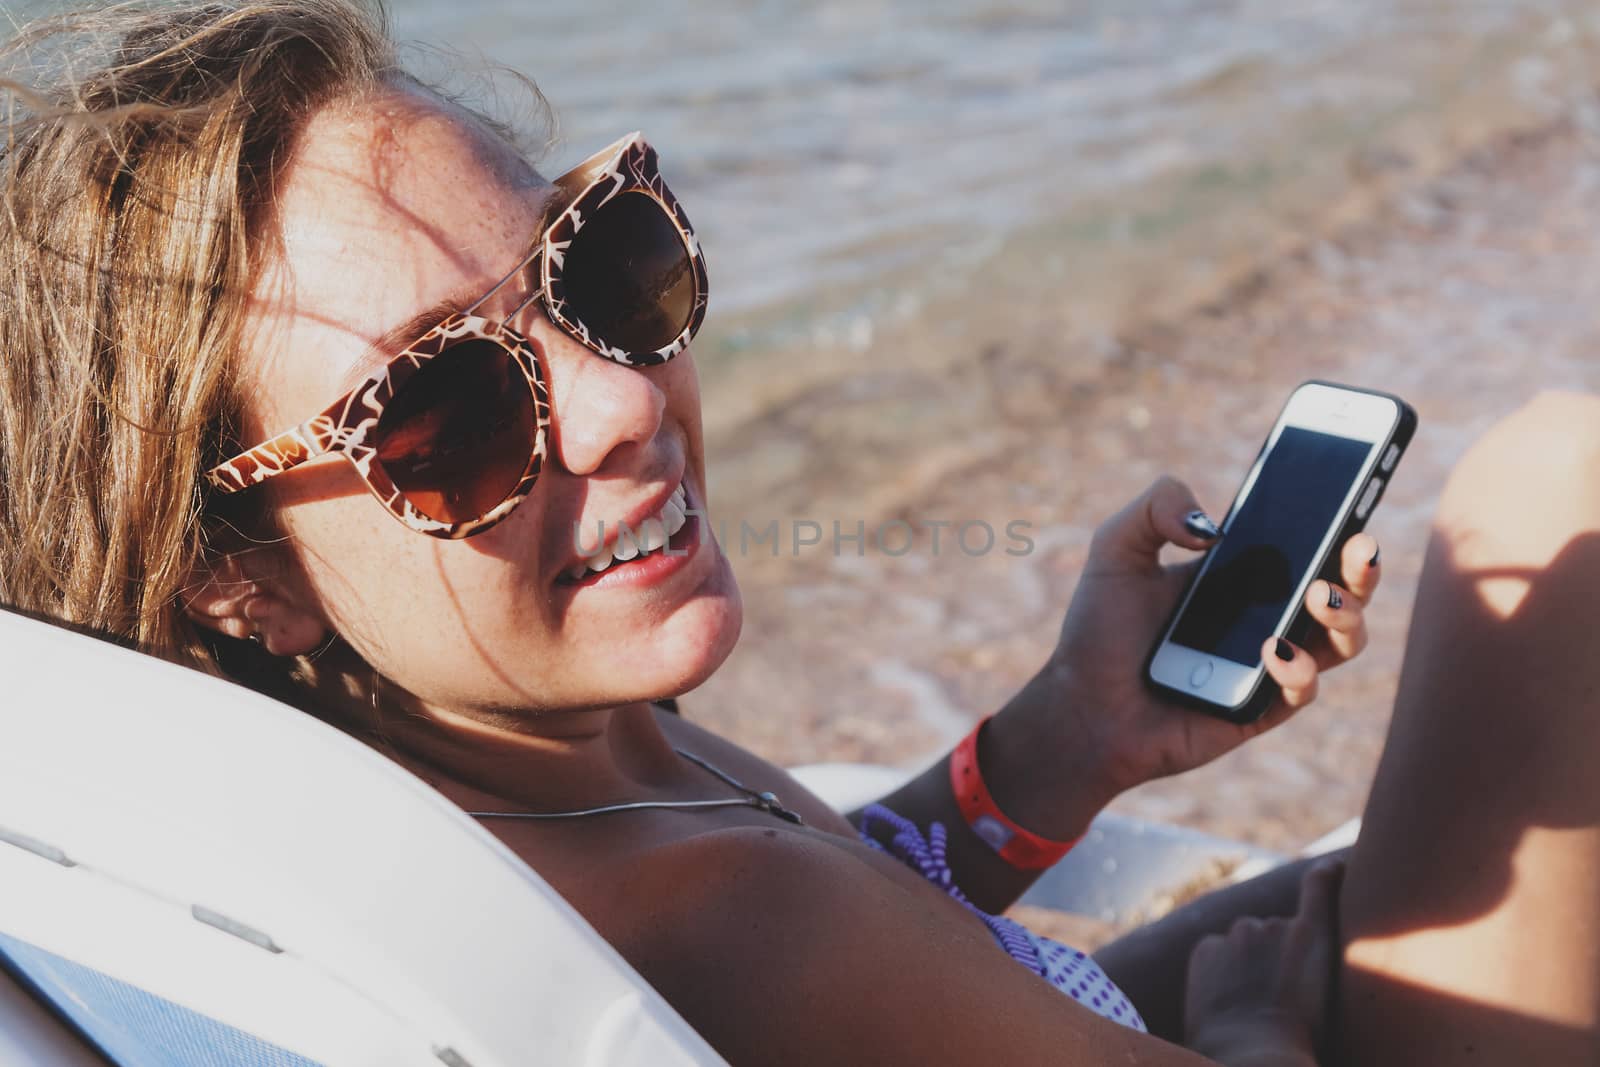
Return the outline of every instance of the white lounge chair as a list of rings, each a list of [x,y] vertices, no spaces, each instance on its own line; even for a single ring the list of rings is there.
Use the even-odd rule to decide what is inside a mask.
[[[389,760],[323,723],[230,684],[8,612],[0,612],[0,963],[13,977],[0,980],[0,1064],[85,1065],[90,1044],[124,1067],[303,1067],[310,1065],[525,1067],[530,1064],[697,1065],[723,1062],[570,906],[501,843],[439,794]],[[46,1001],[71,1027],[38,1009]]]

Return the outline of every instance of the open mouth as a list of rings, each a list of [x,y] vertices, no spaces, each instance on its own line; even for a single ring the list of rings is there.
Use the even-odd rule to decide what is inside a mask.
[[[685,485],[680,483],[659,513],[640,522],[636,528],[622,527],[616,539],[569,568],[558,580],[558,584],[571,585],[583,584],[608,571],[636,566],[662,554],[670,548],[674,555],[686,546],[674,543],[674,538],[692,525],[687,513],[688,498]]]

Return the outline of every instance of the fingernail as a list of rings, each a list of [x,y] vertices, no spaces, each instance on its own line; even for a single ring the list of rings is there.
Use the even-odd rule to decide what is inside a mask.
[[[1369,561],[1369,567],[1376,567],[1379,563],[1381,551],[1381,547],[1376,549]]]
[[[1203,510],[1197,509],[1187,514],[1183,520],[1185,528],[1194,536],[1209,540],[1214,539],[1220,535],[1220,530],[1212,520],[1207,516]]]
[[[1292,661],[1295,656],[1295,651],[1292,645],[1282,638],[1278,638],[1275,647],[1275,654],[1281,660],[1286,661]]]
[[[1343,604],[1343,599],[1337,587],[1329,583],[1328,590],[1327,606],[1331,609],[1341,609]]]

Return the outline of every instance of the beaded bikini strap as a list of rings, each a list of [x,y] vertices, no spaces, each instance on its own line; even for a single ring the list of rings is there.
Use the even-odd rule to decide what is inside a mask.
[[[862,810],[859,837],[869,846],[892,855],[921,874],[980,918],[1009,955],[1041,976],[1046,976],[1045,966],[1039,955],[1036,943],[1021,925],[1003,917],[988,914],[972,903],[955,882],[946,858],[947,830],[940,821],[931,822],[926,839],[914,823],[880,804],[872,804]],[[871,829],[880,823],[894,831],[890,844],[887,848],[871,834]]]

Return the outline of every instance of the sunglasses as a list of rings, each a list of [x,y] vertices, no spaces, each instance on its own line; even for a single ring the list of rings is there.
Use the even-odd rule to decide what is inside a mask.
[[[209,484],[225,495],[246,489],[324,454],[337,453],[347,459],[380,502],[410,529],[438,538],[461,539],[483,532],[505,518],[532,491],[546,454],[551,408],[538,345],[507,324],[537,301],[553,324],[597,354],[627,366],[660,365],[685,349],[705,318],[707,294],[706,266],[689,221],[659,175],[656,152],[634,132],[555,180],[556,202],[566,205],[545,229],[526,258],[473,305],[439,323],[318,415],[217,465],[206,474]],[[476,312],[515,280],[528,295],[511,313],[493,319]]]

